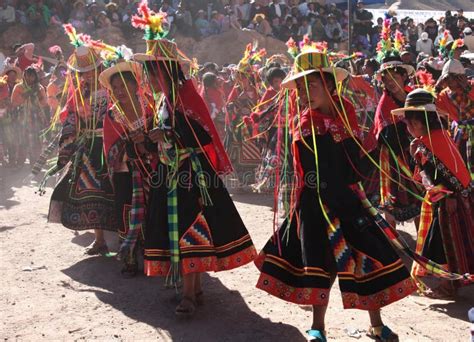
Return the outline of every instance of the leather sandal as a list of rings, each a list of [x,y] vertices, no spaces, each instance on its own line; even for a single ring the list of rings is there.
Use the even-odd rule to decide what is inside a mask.
[[[191,318],[194,314],[196,309],[196,305],[194,300],[189,297],[184,296],[180,304],[176,307],[175,311],[175,315],[178,317],[187,318]]]

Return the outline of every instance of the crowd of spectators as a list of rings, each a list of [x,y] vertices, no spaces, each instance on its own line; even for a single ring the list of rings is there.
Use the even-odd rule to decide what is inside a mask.
[[[149,6],[154,12],[167,12],[171,34],[176,32],[199,39],[234,29],[255,30],[264,35],[286,41],[291,37],[298,41],[307,35],[315,41],[327,41],[330,48],[338,49],[340,43],[347,41],[349,36],[348,23],[349,11],[332,3],[326,4],[326,0],[148,0]],[[0,31],[9,25],[19,22],[30,27],[35,39],[40,39],[45,34],[47,26],[58,25],[68,22],[72,23],[79,31],[91,34],[97,29],[112,26],[130,29],[130,19],[139,4],[137,0],[0,0]],[[473,26],[473,21],[466,18],[461,9],[454,14],[447,10],[444,17],[437,21],[432,18],[423,23],[416,23],[410,17],[392,21],[392,31],[398,30],[405,34],[409,48],[413,53],[422,52],[432,56],[446,28],[450,33],[450,38],[456,39],[472,35],[468,32]],[[372,55],[380,38],[383,22],[382,18],[374,19],[372,13],[366,9],[362,0],[354,0],[352,49]]]

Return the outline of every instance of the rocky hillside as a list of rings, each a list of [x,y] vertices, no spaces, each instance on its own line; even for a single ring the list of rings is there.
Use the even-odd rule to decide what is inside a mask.
[[[179,36],[175,38],[179,48],[189,57],[196,57],[200,64],[209,61],[220,64],[229,63],[237,63],[240,59],[247,44],[257,40],[259,48],[266,48],[268,55],[285,53],[286,49],[285,43],[269,37],[265,37],[255,32],[233,30],[220,35],[209,37],[200,41],[197,41],[191,38]],[[121,30],[117,28],[111,28],[107,29],[97,30],[92,39],[100,39],[109,44],[114,45],[126,44],[136,52],[145,51],[145,43],[142,37],[142,33],[135,31],[125,37]],[[36,42],[36,46],[35,54],[40,55],[49,56],[48,48],[53,45],[60,45],[68,56],[72,51],[72,47],[69,43],[68,39],[60,28],[50,28],[44,40],[40,42]],[[10,54],[12,45],[18,42],[23,43],[32,41],[31,35],[24,26],[18,25],[9,28],[4,34],[0,35],[0,48],[6,55]]]

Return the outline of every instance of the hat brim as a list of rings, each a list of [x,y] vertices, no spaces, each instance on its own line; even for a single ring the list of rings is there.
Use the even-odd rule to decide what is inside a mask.
[[[117,64],[103,71],[99,76],[99,81],[102,85],[102,86],[111,91],[112,87],[110,82],[110,78],[117,73],[132,72],[135,76],[139,83],[142,78],[143,72],[143,68],[141,64],[136,62],[130,61],[124,61]]]
[[[403,68],[407,71],[408,75],[414,75],[416,71],[414,67],[410,65],[402,63],[394,63],[389,62],[382,64],[382,65],[379,70],[379,73],[383,73],[381,72],[392,69],[399,67]]]
[[[318,73],[321,72],[326,73],[335,74],[336,82],[341,82],[345,80],[349,76],[349,72],[343,68],[335,67],[327,67],[329,68],[313,69],[307,70],[292,74],[289,75],[282,83],[282,88],[292,89],[296,89],[296,80],[314,73]]]
[[[67,63],[68,68],[76,72],[88,72],[93,70],[99,67],[102,63],[102,59],[98,58],[95,61],[95,63],[90,65],[86,67],[80,67],[77,65],[77,61],[76,63]]]
[[[138,53],[133,55],[133,60],[139,62],[157,61],[155,62],[164,61],[174,61],[178,62],[179,61],[177,57],[172,57],[174,58],[161,56],[156,56],[144,53]]]
[[[427,109],[423,107],[415,107],[411,106],[409,107],[405,107],[396,109],[391,111],[391,114],[395,116],[401,116],[405,114],[405,112],[409,111],[424,112],[428,114],[437,114],[437,110]]]
[[[3,71],[2,74],[2,75],[6,75],[7,73],[11,71],[15,71],[17,76],[16,78],[18,79],[22,77],[22,71],[19,67],[8,65],[9,66],[5,66]]]

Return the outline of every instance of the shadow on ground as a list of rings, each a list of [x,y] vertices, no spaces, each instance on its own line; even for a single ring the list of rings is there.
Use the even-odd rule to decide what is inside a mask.
[[[431,310],[440,312],[445,314],[453,318],[469,322],[468,316],[468,312],[470,308],[474,307],[474,286],[471,286],[459,289],[458,294],[455,301],[450,302],[446,303],[434,303],[429,305],[428,308]]]
[[[20,169],[11,169],[0,165],[0,209],[9,209],[15,206],[20,204],[20,202],[12,199],[14,196],[14,188],[18,188],[26,185],[23,180],[28,176],[30,170],[27,164]]]
[[[207,275],[203,276],[203,285],[205,293],[205,304],[197,309],[195,316],[189,320],[180,320],[175,317],[174,310],[178,302],[174,289],[164,289],[162,278],[148,278],[141,276],[127,280],[121,278],[119,271],[120,266],[114,259],[102,258],[89,258],[61,271],[77,282],[96,288],[87,291],[94,292],[98,299],[120,311],[129,317],[152,326],[166,338],[179,341],[306,341],[301,333],[294,327],[280,323],[274,323],[262,317],[250,310],[239,292],[229,290],[217,278]]]

